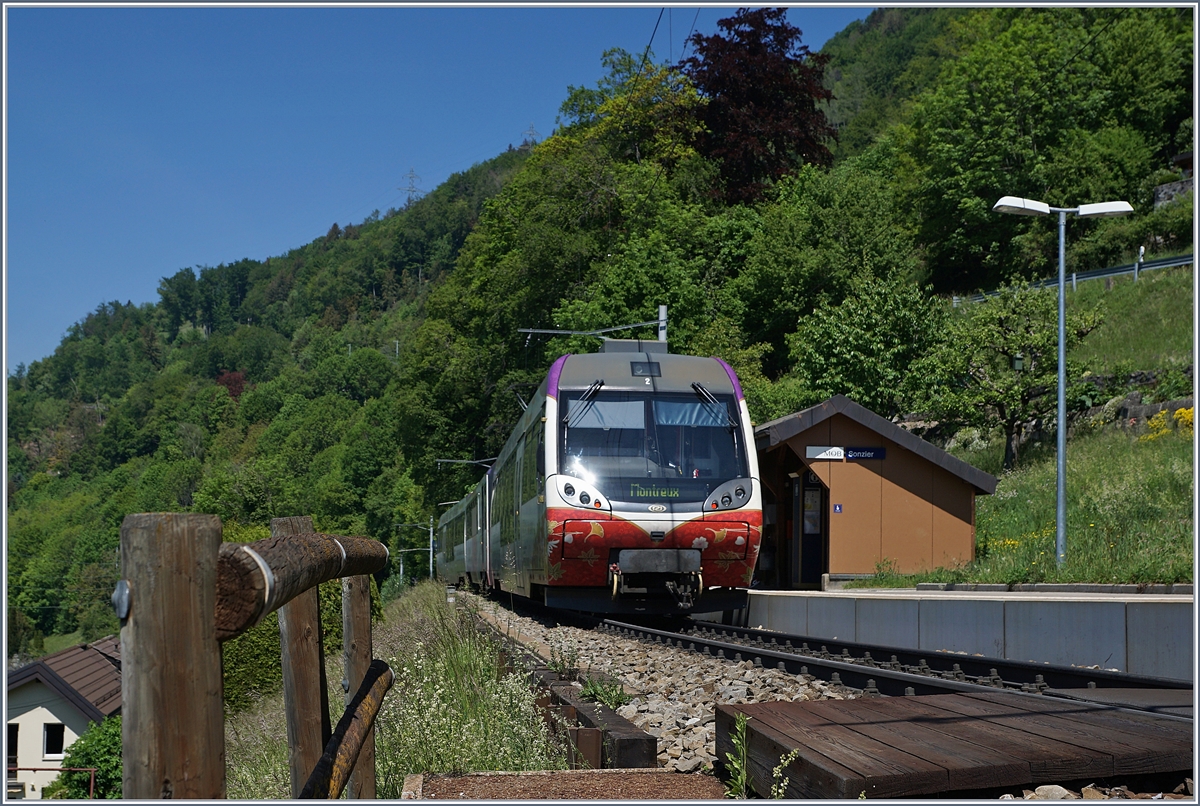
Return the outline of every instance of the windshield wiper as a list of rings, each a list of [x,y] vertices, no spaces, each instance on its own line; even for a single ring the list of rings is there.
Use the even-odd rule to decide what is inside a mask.
[[[725,427],[732,429],[737,428],[737,423],[730,416],[727,407],[718,400],[708,389],[698,382],[694,382],[690,385],[701,399],[704,405],[715,407],[720,413],[725,421]]]
[[[593,405],[593,400],[604,384],[604,380],[598,378],[588,387],[578,399],[577,402],[584,405],[576,412],[571,410],[563,417],[563,421],[568,428],[579,421]]]

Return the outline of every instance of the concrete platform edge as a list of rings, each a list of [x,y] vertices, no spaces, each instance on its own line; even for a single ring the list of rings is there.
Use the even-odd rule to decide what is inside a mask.
[[[1090,666],[1164,678],[1194,681],[1195,647],[1194,597],[1182,595],[1110,594],[1099,592],[1045,590],[1004,592],[998,591],[957,592],[907,591],[864,591],[808,592],[752,591],[745,623],[750,626],[832,640],[900,644],[879,639],[884,636],[907,636],[904,644],[917,648],[1063,665]]]

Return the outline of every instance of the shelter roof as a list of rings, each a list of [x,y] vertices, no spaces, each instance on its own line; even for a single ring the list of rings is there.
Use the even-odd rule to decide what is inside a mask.
[[[839,413],[876,432],[885,438],[929,461],[975,487],[982,494],[993,494],[998,482],[997,478],[957,458],[844,396],[838,394],[820,404],[760,425],[755,428],[756,445],[759,451],[769,450],[808,430]]]

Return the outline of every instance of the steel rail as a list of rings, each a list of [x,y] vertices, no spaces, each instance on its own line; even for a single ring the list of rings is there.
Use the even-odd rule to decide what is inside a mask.
[[[809,653],[820,658],[831,658],[835,656],[844,661],[868,666],[883,665],[893,668],[920,668],[926,662],[934,674],[961,671],[962,679],[991,679],[998,675],[1007,686],[1018,688],[1029,684],[1040,688],[1130,688],[1193,689],[1191,681],[1134,674],[1118,671],[1043,663],[1015,661],[1008,659],[933,650],[929,651],[916,649],[784,634],[745,627],[696,623],[697,628],[705,627],[750,640],[784,642],[789,641],[803,653],[805,644],[811,648]]]

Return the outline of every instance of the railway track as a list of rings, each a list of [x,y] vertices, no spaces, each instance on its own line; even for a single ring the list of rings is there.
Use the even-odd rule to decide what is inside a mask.
[[[1155,710],[1165,700],[1145,692],[1174,692],[1165,699],[1170,702],[1186,699],[1190,704],[1192,687],[1190,682],[1122,673],[1108,670],[1016,662],[1010,660],[791,636],[760,630],[693,621],[678,631],[612,620],[597,621],[597,629],[736,661],[752,660],[756,666],[776,668],[792,674],[808,674],[837,685],[861,691],[866,696],[898,696],[977,691],[982,688],[1032,693],[1125,689],[1123,706],[1137,708],[1139,700],[1147,705],[1143,710]]]
[[[757,666],[781,670],[790,674],[809,675],[864,696],[905,696],[977,691],[981,688],[1082,699],[1174,717],[1192,719],[1193,686],[1190,682],[1094,668],[1067,666],[823,639],[701,621],[665,622],[658,620],[636,623],[526,605],[518,609],[537,619],[628,637],[731,661],[752,661]]]
[[[1192,731],[1192,721],[1159,712],[1153,715],[1091,707],[1072,712],[1066,724],[1054,722],[1065,706],[1049,685],[1076,686],[1095,692],[1145,691],[1137,686],[1158,685],[1191,701],[1192,691],[1187,683],[1088,669],[1067,668],[817,640],[703,622],[627,622],[525,605],[491,616],[546,657],[573,651],[578,670],[622,682],[631,700],[613,710],[658,740],[658,766],[689,773],[716,764],[728,749],[728,724],[719,730],[722,709],[749,709],[761,725],[766,714],[818,713],[837,722],[834,744],[844,752],[843,742],[867,741],[869,750],[851,752],[858,759],[877,759],[882,741],[903,758],[924,753],[931,727],[919,717],[910,729],[908,716],[936,714],[954,723],[934,732],[962,732],[971,752],[959,753],[956,744],[949,745],[956,785],[965,790],[980,784],[960,781],[962,775],[976,775],[989,784],[988,798],[1034,788],[1079,790],[1089,782],[1095,792],[1116,792],[1112,797],[1134,797],[1183,790],[1179,780],[1142,775],[1146,752],[1159,752],[1162,737]],[[1108,753],[1083,749],[1109,741],[1121,757],[1107,768],[1076,768]],[[1002,785],[998,774],[1013,775],[1013,759],[1029,757],[1030,780]],[[962,707],[998,711],[1001,723],[992,724],[984,714],[962,719]],[[1079,729],[1080,719],[1108,720],[1114,730]],[[1024,673],[1033,684],[1042,674],[1042,696],[1021,688]],[[1059,767],[1045,760],[1051,749],[1076,766]],[[780,758],[769,746],[759,767],[770,769]],[[789,737],[788,747],[806,745],[812,737]],[[894,734],[908,731],[923,738],[897,740]],[[988,678],[981,685],[975,664],[985,667]],[[818,755],[829,749],[817,736]],[[905,697],[904,693],[953,696]],[[999,762],[980,758],[998,752]],[[1125,758],[1132,750],[1136,764]]]

